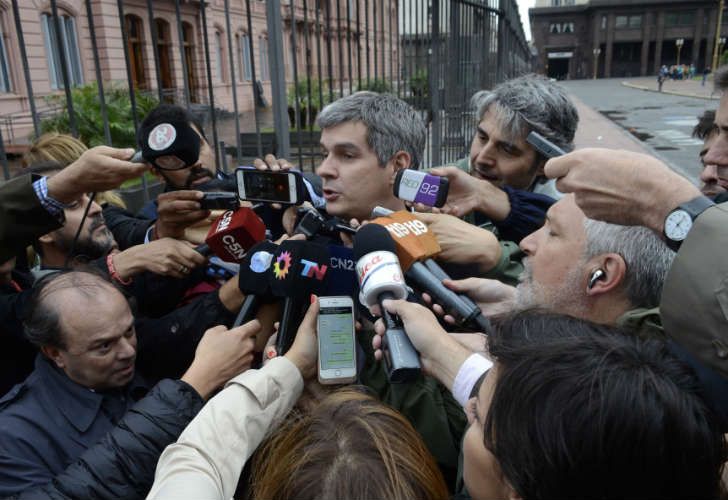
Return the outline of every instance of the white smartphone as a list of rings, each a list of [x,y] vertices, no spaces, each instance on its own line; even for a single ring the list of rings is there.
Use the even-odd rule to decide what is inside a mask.
[[[235,170],[239,200],[246,201],[263,202],[289,204],[300,204],[303,200],[304,185],[300,172],[294,171],[278,172],[258,170],[252,167],[240,167]]]
[[[321,384],[340,384],[351,383],[356,380],[356,352],[354,320],[354,306],[352,298],[347,296],[329,296],[319,298],[320,306],[318,321],[318,379]]]

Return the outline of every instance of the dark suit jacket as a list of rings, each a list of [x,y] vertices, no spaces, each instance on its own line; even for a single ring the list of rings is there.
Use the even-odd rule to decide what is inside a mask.
[[[687,238],[682,244],[664,285],[660,307],[660,311],[666,333],[697,359],[723,376],[728,378],[728,252],[728,203],[723,203],[707,210],[698,217]]]
[[[0,262],[5,262],[19,253],[37,238],[61,226],[61,222],[49,214],[41,205],[31,184],[37,177],[26,175],[4,183],[0,185]]]

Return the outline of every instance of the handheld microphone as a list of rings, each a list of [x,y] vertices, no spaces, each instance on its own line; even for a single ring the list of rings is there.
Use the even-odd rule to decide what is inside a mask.
[[[237,263],[243,260],[246,251],[258,243],[265,240],[265,226],[260,218],[250,208],[244,207],[236,210],[230,210],[225,212],[214,221],[205,239],[205,243],[196,247],[197,251],[207,256],[213,253],[223,260],[229,262]]]
[[[368,307],[379,304],[386,329],[383,340],[383,349],[389,380],[394,383],[410,381],[418,376],[421,370],[418,354],[408,337],[399,319],[392,316],[381,304],[386,299],[404,299],[408,294],[398,259],[395,252],[396,248],[387,230],[377,224],[370,224],[361,228],[354,237],[354,254],[360,287],[360,302]]]
[[[321,294],[327,285],[330,256],[326,247],[309,241],[286,240],[281,243],[273,257],[272,271],[268,275],[272,296],[284,298],[283,312],[280,320],[276,345],[278,356],[286,353],[294,341],[297,328],[303,318],[310,294]]]
[[[405,276],[410,283],[432,296],[434,301],[438,303],[460,323],[470,325],[486,334],[491,332],[491,324],[476,304],[467,296],[458,294],[442,284],[442,279],[449,279],[448,275],[431,257],[439,253],[440,248],[434,235],[425,224],[407,211],[391,212],[388,217],[381,217],[372,221],[383,225],[390,231],[397,246],[398,254],[404,262],[411,263],[405,267],[406,271]]]
[[[141,148],[141,155],[143,159],[162,170],[179,170],[193,165],[198,162],[201,142],[200,137],[190,125],[184,121],[153,122],[140,128],[138,134],[138,142]],[[131,161],[138,160],[136,153]]]
[[[261,303],[270,298],[271,294],[269,275],[275,253],[279,246],[269,241],[262,241],[254,246],[249,250],[240,264],[240,269],[238,286],[240,290],[246,297],[232,327],[236,327],[253,319]]]

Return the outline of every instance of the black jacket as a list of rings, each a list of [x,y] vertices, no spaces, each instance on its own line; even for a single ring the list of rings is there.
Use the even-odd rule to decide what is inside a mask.
[[[95,445],[89,448],[73,463],[46,484],[30,488],[11,498],[24,499],[51,498],[56,499],[131,499],[144,498],[152,485],[157,462],[164,448],[177,440],[182,431],[203,406],[203,401],[191,386],[179,380],[163,380],[131,408],[112,430]]]

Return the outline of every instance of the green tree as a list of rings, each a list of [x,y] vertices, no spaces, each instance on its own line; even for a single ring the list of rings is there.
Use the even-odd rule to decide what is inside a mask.
[[[80,140],[90,147],[107,143],[104,132],[104,128],[97,85],[94,82],[75,87],[70,91]],[[118,83],[105,83],[104,88],[104,93],[112,142],[114,147],[132,147],[136,146],[136,141],[130,96],[126,86]],[[68,110],[65,93],[46,97],[47,103],[59,111],[41,121],[41,129],[42,133],[53,131],[64,133],[71,133]],[[140,120],[152,109],[158,105],[158,100],[149,94],[135,91],[137,116]]]

